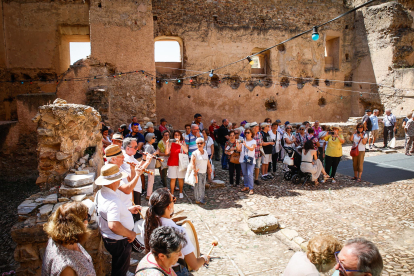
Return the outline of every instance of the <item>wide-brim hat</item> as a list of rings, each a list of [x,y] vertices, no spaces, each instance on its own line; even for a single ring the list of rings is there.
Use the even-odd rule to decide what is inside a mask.
[[[110,158],[118,156],[123,155],[121,148],[117,145],[110,145],[105,149],[105,153],[104,157],[106,158]]]
[[[339,129],[337,130],[342,131],[342,129],[338,126],[333,126],[332,129]]]
[[[114,164],[105,164],[101,169],[101,175],[95,180],[95,184],[103,186],[112,184],[113,183],[124,178],[128,177],[128,174],[125,172],[120,172],[118,166]]]
[[[259,125],[258,124],[257,122],[252,122],[251,124],[250,122],[250,127],[254,127]]]

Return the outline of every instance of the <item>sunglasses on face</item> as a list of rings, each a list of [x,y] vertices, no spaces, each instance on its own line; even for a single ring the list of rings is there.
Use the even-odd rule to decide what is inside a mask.
[[[245,134],[251,134],[251,132],[245,132]]]
[[[357,270],[347,270],[340,261],[338,257],[338,254],[341,252],[339,251],[338,251],[334,253],[336,261],[339,265],[340,270],[341,274],[345,275],[344,271],[345,272],[361,272],[361,273],[365,271]]]
[[[164,134],[164,136],[169,136],[169,134]]]
[[[200,142],[195,144],[200,145],[205,144],[202,142]]]
[[[356,127],[359,129],[360,128],[364,128],[362,126],[360,127]]]
[[[293,128],[286,128],[286,130],[290,129],[291,130]]]
[[[302,128],[298,129],[301,130],[305,130]]]
[[[132,148],[136,150],[138,149],[138,145],[134,147],[129,146],[127,147]]]

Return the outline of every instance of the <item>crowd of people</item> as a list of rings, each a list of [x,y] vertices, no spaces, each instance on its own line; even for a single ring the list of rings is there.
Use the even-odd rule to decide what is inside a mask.
[[[141,195],[145,196],[149,206],[143,224],[143,236],[146,255],[137,266],[136,275],[189,275],[188,266],[195,270],[209,263],[210,256],[196,257],[194,247],[184,228],[176,224],[171,218],[174,213],[174,205],[177,199],[174,194],[178,189],[178,198],[183,198],[183,187],[187,172],[185,168],[191,166],[195,178],[194,195],[197,204],[205,204],[205,188],[214,175],[212,159],[220,161],[222,169],[229,171],[229,183],[238,187],[243,181],[242,191],[253,195],[255,186],[275,177],[279,162],[285,172],[290,170],[289,159],[289,149],[301,156],[300,170],[310,175],[315,184],[329,180],[334,183],[337,168],[342,156],[342,146],[345,141],[340,127],[320,126],[318,120],[313,123],[304,122],[295,128],[288,121],[284,123],[266,118],[262,123],[242,121],[240,127],[224,118],[220,127],[214,119],[208,128],[204,127],[201,114],[195,114],[193,123],[185,125],[185,132],[169,129],[165,119],[161,119],[157,130],[150,121],[143,128],[134,116],[130,125],[122,124],[116,133],[104,125],[102,130],[105,164],[94,184],[102,187],[96,195],[95,201],[98,224],[105,247],[112,256],[112,275],[128,275],[132,246],[137,234],[134,230],[134,223],[141,219]],[[380,275],[383,267],[382,258],[375,244],[363,238],[351,239],[343,245],[334,237],[327,235],[313,237],[309,242],[306,253],[300,252],[294,254],[284,271],[284,275],[317,275],[335,268],[337,275]],[[43,228],[50,237],[43,260],[42,275],[95,275],[91,258],[81,244],[89,236],[88,223],[91,217],[86,206],[76,201],[60,206]],[[366,110],[366,114],[350,138],[353,143],[352,156],[355,181],[361,181],[365,151],[373,148],[378,137],[378,110]],[[384,119],[384,146],[387,146],[388,138],[392,139],[396,129],[396,118],[387,110]],[[411,113],[404,122],[407,154],[414,141],[414,125]],[[163,187],[153,191],[155,169],[159,170]]]

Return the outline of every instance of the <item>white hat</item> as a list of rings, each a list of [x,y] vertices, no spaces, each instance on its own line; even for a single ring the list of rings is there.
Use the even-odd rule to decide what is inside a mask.
[[[109,185],[115,182],[124,178],[128,177],[128,174],[125,172],[120,172],[118,166],[114,164],[105,164],[101,169],[101,175],[95,180],[95,184],[98,185],[103,185],[101,186]]]
[[[153,129],[154,126],[152,122],[147,122],[147,123],[144,127],[144,129],[148,129],[146,128],[152,127]]]
[[[262,123],[261,123],[260,127],[261,125],[261,129],[262,128],[271,124],[264,122]]]
[[[257,122],[252,122],[251,124],[250,122],[250,127],[254,127],[259,125],[258,124]]]
[[[250,123],[246,123],[244,126],[244,129],[246,129],[250,128]]]

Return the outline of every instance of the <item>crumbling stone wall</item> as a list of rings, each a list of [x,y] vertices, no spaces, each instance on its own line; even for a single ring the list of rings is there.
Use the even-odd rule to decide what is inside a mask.
[[[39,176],[36,183],[44,188],[59,185],[70,169],[74,168],[76,162],[85,155],[85,151],[88,147],[92,147],[96,149],[93,158],[97,163],[93,165],[99,173],[100,166],[102,166],[102,136],[100,132],[100,115],[96,110],[89,106],[74,104],[67,104],[67,102],[61,99],[56,99],[52,104],[40,106],[39,111],[33,121],[38,123],[37,133],[38,137],[38,144],[37,149],[39,160],[38,168]]]

